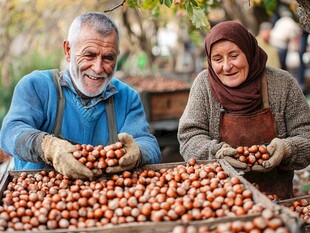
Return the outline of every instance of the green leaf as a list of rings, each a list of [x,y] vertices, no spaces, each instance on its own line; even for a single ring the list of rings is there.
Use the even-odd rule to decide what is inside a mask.
[[[159,4],[159,0],[145,0],[141,6],[142,9],[146,9],[149,10],[153,8],[158,4]]]
[[[196,1],[197,0],[190,0],[190,2],[191,2],[193,6],[198,6],[198,5]]]
[[[197,28],[202,28],[208,31],[209,31],[211,27],[209,22],[206,16],[206,15],[203,10],[198,7],[193,7],[193,9],[192,18],[190,18],[192,22],[195,26]]]
[[[159,5],[156,5],[151,11],[151,15],[156,18],[158,18],[160,15],[160,9]]]
[[[191,19],[193,15],[193,9],[192,4],[188,1],[186,1],[185,4],[185,8],[188,14],[188,17]]]
[[[172,0],[164,0],[165,5],[169,8],[170,8],[172,4]]]
[[[138,4],[137,0],[127,0],[127,3],[129,7],[134,9],[138,8]]]
[[[263,0],[263,4],[267,13],[270,15],[273,14],[273,13],[275,10],[277,6],[278,2],[278,0]]]
[[[160,4],[163,4],[164,2],[164,0],[159,0]]]

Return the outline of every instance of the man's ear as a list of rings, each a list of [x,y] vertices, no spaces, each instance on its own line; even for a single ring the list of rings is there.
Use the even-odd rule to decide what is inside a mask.
[[[65,40],[64,39],[63,46],[65,57],[67,62],[70,62],[71,57],[70,54],[71,50],[70,52],[71,49],[69,43],[69,41]]]

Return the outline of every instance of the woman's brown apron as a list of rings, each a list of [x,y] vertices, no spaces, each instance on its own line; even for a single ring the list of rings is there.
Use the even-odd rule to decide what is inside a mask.
[[[239,146],[247,146],[268,144],[277,136],[275,119],[274,118],[269,104],[266,78],[263,76],[262,83],[262,91],[263,109],[253,114],[239,115],[228,113],[222,113],[220,124],[220,141],[225,142],[235,148]],[[245,173],[244,177],[250,182],[258,185],[260,190],[261,191],[267,194],[275,194],[281,199],[292,198],[292,185],[293,173],[281,170],[277,167],[268,172],[262,173],[253,172],[253,171]]]

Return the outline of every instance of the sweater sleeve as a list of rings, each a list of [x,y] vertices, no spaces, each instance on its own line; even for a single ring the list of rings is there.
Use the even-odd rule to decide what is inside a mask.
[[[298,170],[307,167],[310,163],[310,107],[295,78],[287,72],[279,70],[273,73],[273,77],[268,79],[268,88],[269,96],[276,122],[278,134],[278,138],[285,138],[291,149],[291,154],[286,157],[280,165],[281,169],[286,170]]]
[[[202,159],[206,160],[211,159],[215,159],[215,154],[221,147],[225,143],[220,143],[218,140],[218,131],[220,115],[220,106],[213,98],[208,84],[206,72],[201,72],[194,81],[192,86],[187,104],[179,122],[178,134],[178,138],[180,145],[180,152],[185,161],[186,161],[193,157],[197,159]]]
[[[14,92],[10,108],[3,122],[0,134],[0,147],[7,153],[23,161],[34,162],[42,162],[41,155],[42,153],[40,147],[40,140],[53,125],[47,126],[51,119],[47,119],[46,106],[52,102],[49,97],[49,93],[55,96],[57,91],[51,93],[52,87],[47,81],[48,72],[36,71],[22,78],[16,86]],[[56,109],[51,105],[51,109]]]

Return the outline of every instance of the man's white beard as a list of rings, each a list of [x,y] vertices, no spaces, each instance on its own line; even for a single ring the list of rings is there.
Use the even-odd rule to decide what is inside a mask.
[[[106,73],[99,75],[104,77],[104,83],[99,87],[98,87],[96,92],[88,92],[83,83],[83,75],[87,74],[85,73],[81,73],[77,68],[76,63],[74,59],[71,59],[70,63],[69,64],[69,71],[71,76],[72,82],[74,82],[75,87],[84,95],[88,97],[93,97],[97,96],[103,92],[109,83],[110,83],[114,73],[114,71],[109,77]]]

